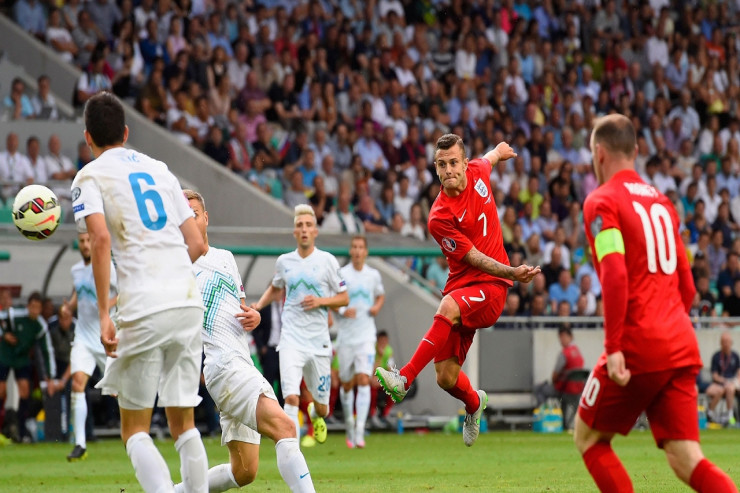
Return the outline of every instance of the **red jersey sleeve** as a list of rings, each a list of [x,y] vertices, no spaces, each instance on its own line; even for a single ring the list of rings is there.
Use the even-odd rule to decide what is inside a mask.
[[[625,251],[616,205],[604,200],[603,196],[596,195],[587,199],[584,209],[584,224],[596,267],[602,287],[602,297],[604,305],[605,347],[606,353],[610,354],[622,350],[621,343],[626,317],[629,295],[629,285],[628,274],[624,255]]]
[[[455,260],[461,262],[467,253],[473,248],[473,244],[469,238],[459,231],[454,221],[454,215],[450,212],[445,213],[441,213],[430,219],[428,226],[431,234],[436,241],[441,247],[447,257]]]

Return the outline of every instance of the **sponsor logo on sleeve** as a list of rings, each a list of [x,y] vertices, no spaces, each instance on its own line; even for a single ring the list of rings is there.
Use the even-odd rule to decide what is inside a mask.
[[[80,204],[73,206],[73,212],[76,213],[84,210],[85,208],[84,202],[83,204]]]
[[[448,237],[444,237],[442,240],[442,245],[444,249],[450,252],[454,252],[456,249],[456,241]]]
[[[593,237],[595,238],[601,231],[603,226],[603,220],[601,216],[597,215],[595,219],[591,222],[590,227],[591,232]]]
[[[73,202],[77,200],[80,197],[81,193],[81,189],[78,187],[76,187],[72,189],[71,194],[72,200]]]

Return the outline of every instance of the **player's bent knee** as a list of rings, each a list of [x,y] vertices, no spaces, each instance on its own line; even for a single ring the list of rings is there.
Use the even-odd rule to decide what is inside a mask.
[[[445,295],[440,303],[439,308],[438,306],[437,314],[441,314],[450,320],[454,320],[460,317],[460,309],[456,301],[449,295]]]
[[[256,479],[257,473],[256,468],[246,468],[242,466],[236,468],[232,467],[232,471],[235,480],[237,484],[241,487],[245,486],[251,483]]]

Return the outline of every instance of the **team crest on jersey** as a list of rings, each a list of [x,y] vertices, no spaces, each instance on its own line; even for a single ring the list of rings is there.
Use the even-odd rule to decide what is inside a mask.
[[[595,219],[591,222],[590,227],[591,232],[593,237],[595,238],[601,231],[603,226],[603,220],[601,216],[597,215]]]
[[[76,188],[73,188],[71,193],[72,199],[73,202],[77,200],[80,197],[81,193],[81,189],[78,187],[74,187]]]
[[[456,242],[452,239],[448,237],[444,237],[442,240],[442,245],[444,249],[450,252],[454,252],[456,248]]]
[[[474,188],[479,195],[483,198],[487,197],[489,193],[488,189],[486,185],[480,177],[475,184]]]

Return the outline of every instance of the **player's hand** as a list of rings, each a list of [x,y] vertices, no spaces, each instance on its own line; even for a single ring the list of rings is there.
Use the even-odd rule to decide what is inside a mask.
[[[105,349],[106,355],[113,358],[117,357],[116,349],[119,341],[116,335],[116,329],[110,317],[106,314],[100,321],[101,333],[101,342]]]
[[[311,310],[321,307],[320,298],[316,297],[312,295],[307,295],[300,304],[305,312]]]
[[[255,329],[259,324],[261,320],[260,312],[250,307],[247,307],[243,302],[240,306],[243,312],[237,313],[235,316],[239,321],[245,331],[251,331]]]
[[[13,334],[9,332],[5,332],[3,335],[3,340],[4,338],[5,342],[12,346],[16,345],[18,341],[17,337]]]
[[[534,277],[541,272],[541,268],[538,266],[535,267],[527,265],[521,265],[514,268],[512,276],[513,280],[517,281],[521,283],[527,283],[531,282]]]
[[[357,314],[356,308],[347,308],[344,313],[343,316],[347,318],[356,318]]]
[[[508,143],[504,142],[500,142],[494,150],[497,152],[499,157],[498,162],[506,161],[511,158],[517,157],[517,155]]]
[[[626,368],[626,364],[624,356],[620,350],[607,356],[607,370],[609,378],[620,386],[626,386],[631,378],[631,374],[630,370]]]
[[[249,307],[250,308],[253,310],[259,311],[261,309],[257,306],[259,305],[255,302],[250,304]]]
[[[55,381],[51,379],[47,379],[46,381],[47,385],[47,393],[49,397],[52,397],[56,391],[56,386]]]
[[[370,316],[374,317],[378,314],[380,309],[373,306],[368,311],[370,315]]]

